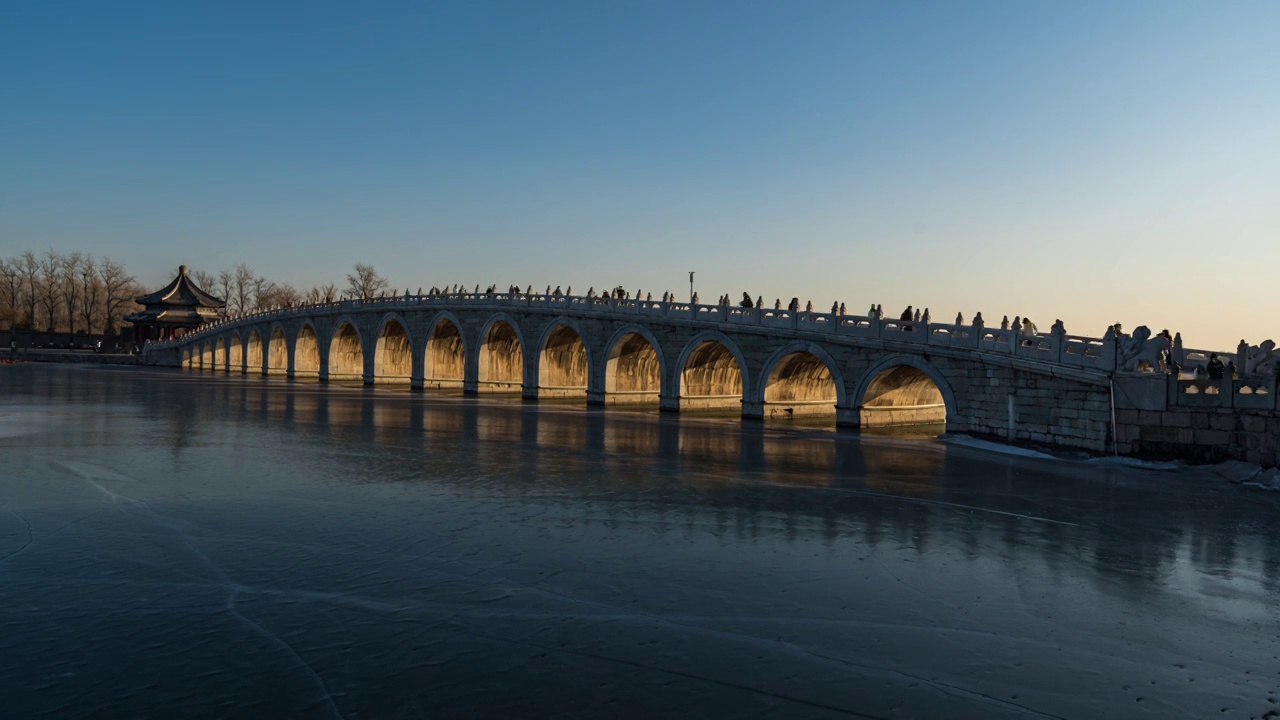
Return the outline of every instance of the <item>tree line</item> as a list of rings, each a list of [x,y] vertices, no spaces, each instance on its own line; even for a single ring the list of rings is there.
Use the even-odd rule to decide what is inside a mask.
[[[258,275],[247,263],[240,263],[230,269],[213,274],[201,271],[191,271],[191,277],[200,288],[227,301],[225,312],[233,315],[260,311],[306,303],[326,303],[348,298],[368,299],[376,296],[388,287],[388,282],[370,265],[357,263],[347,277],[347,288],[341,289],[333,283],[315,285],[304,291],[288,283],[278,283]]]
[[[13,257],[0,259],[0,330],[113,334],[118,332],[125,316],[140,309],[134,298],[160,288],[143,288],[123,265],[108,258],[78,252],[64,253],[49,249],[41,255],[29,250]],[[226,301],[225,313],[240,314],[305,303],[331,302],[347,297],[369,299],[385,291],[389,284],[371,265],[357,264],[347,276],[347,288],[341,289],[331,282],[302,290],[288,283],[272,281],[258,274],[245,262],[220,272],[190,271],[191,278],[201,289]]]
[[[0,258],[0,327],[11,330],[100,333],[115,333],[125,316],[137,307],[134,299],[142,290],[123,265],[106,257],[100,259],[78,252],[66,254],[50,250],[42,254],[27,251],[10,258]]]

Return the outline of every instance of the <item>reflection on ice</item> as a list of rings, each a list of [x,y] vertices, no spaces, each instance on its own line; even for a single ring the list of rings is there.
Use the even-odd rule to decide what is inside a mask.
[[[0,435],[6,474],[0,480],[0,664],[14,716],[257,716],[569,715],[961,717],[1261,717],[1275,705],[1280,550],[1275,499],[1194,475],[1005,456],[935,442],[496,400],[477,401],[252,378],[231,379],[126,370],[0,367],[0,422],[30,430]]]

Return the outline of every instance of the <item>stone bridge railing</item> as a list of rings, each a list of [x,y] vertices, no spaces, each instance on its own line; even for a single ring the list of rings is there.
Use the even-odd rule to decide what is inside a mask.
[[[1117,347],[1112,336],[1096,338],[1066,334],[1059,323],[1048,333],[1025,334],[1017,327],[986,327],[978,314],[970,325],[926,322],[797,310],[700,304],[686,302],[519,293],[448,293],[393,296],[302,305],[228,317],[176,340],[149,343],[147,347],[156,350],[184,346],[239,326],[319,312],[346,312],[364,310],[519,308],[555,310],[573,314],[661,318],[713,329],[731,325],[823,334],[839,337],[875,339],[1001,354],[1107,374],[1117,368]]]

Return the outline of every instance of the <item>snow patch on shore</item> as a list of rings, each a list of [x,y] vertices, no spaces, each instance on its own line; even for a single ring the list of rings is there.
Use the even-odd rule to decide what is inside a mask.
[[[944,443],[1012,456],[1052,460],[1062,459],[1053,455],[1026,448],[975,438],[967,435],[959,434],[954,435],[949,434],[939,438]]]
[[[1083,461],[1087,463],[1157,471],[1173,471],[1186,469],[1186,464],[1178,461],[1154,461],[1122,456],[1091,457]]]

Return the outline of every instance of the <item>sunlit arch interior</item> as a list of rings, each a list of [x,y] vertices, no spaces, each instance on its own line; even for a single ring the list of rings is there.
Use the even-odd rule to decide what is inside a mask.
[[[247,341],[245,351],[246,359],[246,371],[253,373],[261,373],[263,364],[263,352],[261,336],[257,330],[252,330]]]
[[[766,417],[791,417],[799,415],[835,416],[838,395],[836,385],[829,367],[821,359],[809,352],[797,351],[785,355],[775,363],[766,380],[764,396]]]
[[[285,335],[281,328],[275,327],[271,333],[267,349],[267,370],[269,375],[282,375],[287,373],[288,357],[288,352]]]
[[[308,323],[300,328],[295,342],[294,363],[294,377],[317,377],[320,370],[320,353],[317,335],[314,330]]]
[[[540,354],[538,369],[538,393],[540,397],[586,397],[588,385],[588,361],[585,343],[577,331],[568,325],[562,324],[549,333]]]
[[[229,347],[228,354],[229,371],[233,372],[243,372],[244,368],[244,346],[241,337],[238,333],[232,336]]]
[[[428,338],[424,355],[424,387],[433,388],[457,388],[463,385],[465,374],[465,350],[462,336],[458,327],[449,319],[441,319],[433,328]]]
[[[215,340],[213,356],[213,366],[215,370],[225,370],[227,358],[226,341],[220,337]]]
[[[622,336],[610,348],[605,371],[605,402],[610,403],[657,403],[660,397],[661,385],[661,367],[656,349],[644,335],[633,332]]]
[[[342,322],[335,331],[330,344],[329,357],[328,377],[332,380],[345,380],[362,379],[364,370],[363,349],[358,331],[349,322]]]
[[[374,354],[374,369],[375,381],[381,383],[409,383],[412,375],[412,352],[410,339],[407,330],[398,320],[390,319],[383,324],[376,342]]]
[[[184,368],[188,369],[192,369],[193,365],[193,355],[190,349],[188,348],[183,350],[182,355],[182,363]]]
[[[946,410],[944,398],[937,384],[923,370],[907,365],[898,365],[882,371],[869,383],[861,402],[861,426],[866,427],[905,425],[929,425],[946,423]]]
[[[203,342],[200,347],[200,369],[211,369],[213,365],[212,351],[211,346],[208,342]]]
[[[478,358],[478,389],[482,392],[518,392],[522,389],[523,367],[522,346],[515,328],[505,321],[498,320],[491,325],[481,341]]]
[[[731,350],[719,341],[709,340],[700,344],[688,354],[680,375],[680,406],[682,410],[740,408],[743,398],[742,368]]]

